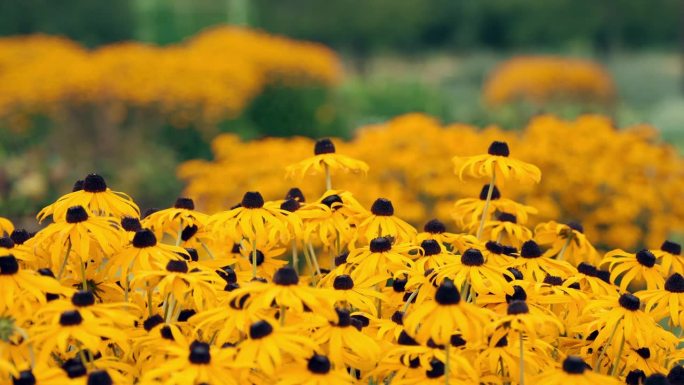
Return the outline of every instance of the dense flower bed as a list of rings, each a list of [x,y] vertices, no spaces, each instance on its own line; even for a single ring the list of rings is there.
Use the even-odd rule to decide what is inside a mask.
[[[683,384],[683,354],[678,348],[684,312],[684,260],[679,243],[665,240],[655,249],[597,251],[581,223],[548,221],[529,229],[525,221],[538,210],[506,194],[513,186],[528,186],[530,192],[561,171],[537,167],[518,158],[526,141],[493,129],[480,136],[466,126],[447,130],[434,126],[413,126],[415,135],[395,135],[398,158],[414,156],[414,164],[434,156],[424,167],[451,169],[432,187],[476,185],[476,194],[452,201],[454,218],[465,231],[455,231],[450,221],[426,220],[417,228],[403,220],[403,202],[395,206],[380,183],[373,204],[361,204],[356,196],[367,191],[342,189],[340,175],[377,177],[372,165],[348,155],[364,141],[339,145],[331,140],[264,141],[244,166],[253,170],[252,178],[262,178],[259,161],[278,163],[289,178],[303,178],[301,186],[324,185],[323,194],[304,194],[300,188],[282,189],[280,199],[266,201],[259,191],[246,191],[234,207],[209,215],[197,210],[192,198],[178,198],[172,207],[142,213],[129,195],[111,190],[101,176],[92,174],[75,184],[72,191],[38,213],[38,219],[51,223],[33,235],[0,219],[0,286],[0,379],[18,384],[377,384],[619,384]],[[442,141],[460,139],[469,151],[435,154],[407,143],[442,132]],[[244,152],[247,145],[225,136],[218,141],[223,162]],[[637,134],[610,132],[606,147],[622,140],[651,149]],[[535,142],[537,152],[562,153],[563,141],[558,144]],[[217,172],[213,187],[245,182]],[[389,158],[384,140],[364,144]],[[591,174],[598,163],[573,163],[580,173]],[[600,134],[601,118],[586,118]],[[426,117],[412,116],[403,120],[430,122]],[[360,136],[384,135],[382,131],[369,130]]]
[[[583,103],[601,103],[605,104],[611,102],[615,96],[615,87],[610,74],[599,64],[586,60],[547,56],[522,56],[513,58],[499,65],[487,79],[484,90],[484,97],[486,102],[491,105],[499,105],[514,102],[527,102],[539,105],[552,101],[571,101]]]
[[[482,185],[454,183],[452,166],[444,160],[455,154],[474,155],[496,138],[512,143],[519,158],[538,165],[546,177],[535,189],[510,183],[499,187],[504,197],[520,200],[536,208],[534,214],[517,219],[519,223],[533,226],[544,220],[581,221],[587,235],[602,248],[633,248],[642,246],[657,247],[667,237],[682,233],[684,229],[684,206],[680,204],[684,187],[684,161],[674,148],[661,142],[653,128],[644,124],[617,130],[608,118],[599,116],[583,116],[574,121],[564,121],[552,116],[538,116],[522,132],[506,131],[491,126],[483,130],[461,124],[443,125],[428,116],[413,114],[399,117],[386,123],[362,127],[350,143],[336,143],[344,153],[367,162],[370,167],[367,177],[336,175],[336,185],[353,192],[365,208],[379,196],[390,198],[406,220],[418,227],[434,216],[455,224],[460,231],[468,231],[460,219],[460,208],[454,207],[454,201],[460,198],[477,196]],[[258,189],[267,199],[277,199],[290,187],[297,184],[297,180],[283,178],[284,165],[297,161],[314,143],[304,138],[281,139],[273,138],[243,142],[235,135],[225,134],[215,138],[213,145],[215,160],[187,162],[179,168],[179,176],[189,183],[184,193],[195,198],[199,207],[214,212],[239,201],[244,191]],[[323,194],[324,183],[307,183],[301,187],[308,197]]]
[[[332,51],[321,45],[296,41],[238,27],[219,27],[205,31],[181,44],[161,47],[132,42],[105,46],[92,51],[64,38],[40,35],[0,39],[0,117],[20,129],[28,124],[26,118],[38,114],[47,114],[58,119],[69,110],[82,104],[108,106],[106,117],[124,119],[124,108],[144,108],[169,117],[170,121],[180,124],[191,122],[214,123],[226,118],[236,116],[252,98],[260,92],[265,85],[275,82],[297,85],[306,84],[332,84],[340,78],[339,60]]]

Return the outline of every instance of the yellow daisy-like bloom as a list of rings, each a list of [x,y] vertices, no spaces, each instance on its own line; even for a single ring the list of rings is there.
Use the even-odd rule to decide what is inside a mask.
[[[113,216],[118,218],[129,217],[140,217],[140,211],[138,207],[129,196],[121,192],[115,192],[108,188],[104,179],[100,176],[96,174],[90,174],[82,181],[77,182],[74,187],[74,191],[61,197],[57,201],[41,210],[37,216],[38,220],[42,222],[46,218],[51,215],[54,221],[64,221],[68,209],[75,206],[84,206],[91,214],[99,216]]]
[[[195,210],[194,200],[187,198],[178,198],[173,207],[155,212],[149,215],[142,220],[142,226],[151,229],[155,234],[158,239],[162,239],[164,234],[170,235],[176,239],[176,245],[189,241],[197,232],[203,230],[209,216]]]
[[[419,341],[426,341],[431,338],[436,344],[445,344],[449,342],[452,334],[459,333],[468,341],[481,341],[483,328],[491,321],[491,312],[461,300],[461,296],[453,281],[445,279],[437,289],[434,300],[427,301],[414,308],[404,320],[405,329]]]
[[[51,257],[51,267],[57,271],[57,277],[61,278],[69,264],[75,258],[68,258],[73,251],[79,264],[72,263],[73,266],[80,266],[92,260],[99,264],[105,256],[109,256],[119,250],[121,243],[121,231],[118,221],[110,218],[90,215],[83,206],[75,206],[67,209],[64,218],[64,222],[60,221],[53,223],[38,233],[35,238],[35,242],[48,249]],[[85,283],[87,277],[82,277]]]
[[[582,315],[588,319],[575,327],[576,331],[586,336],[595,331],[599,331],[591,345],[594,351],[602,351],[598,364],[603,356],[607,354],[611,357],[615,357],[623,341],[631,346],[649,347],[658,346],[668,346],[672,348],[677,345],[677,338],[660,327],[650,315],[641,310],[641,303],[639,297],[626,293],[619,296],[615,295],[594,299],[586,304]]]
[[[435,240],[442,245],[449,245],[461,252],[469,248],[476,247],[480,242],[473,236],[469,234],[459,234],[447,232],[446,225],[437,219],[432,219],[425,224],[422,232],[418,233],[415,238],[415,243],[420,243],[426,240]]]
[[[665,240],[659,250],[653,250],[652,252],[661,263],[663,270],[665,274],[677,273],[684,274],[684,258],[681,254],[681,245],[675,242]]]
[[[130,245],[112,256],[107,262],[107,273],[110,278],[114,278],[123,277],[123,284],[124,290],[128,291],[129,287],[128,279],[130,273],[136,273],[142,271],[146,271],[163,270],[169,261],[174,260],[180,260],[186,257],[189,258],[188,252],[184,248],[163,244],[157,242],[157,238],[151,230],[147,229],[143,229],[136,232]]]
[[[354,281],[350,275],[342,274],[337,276],[333,279],[331,284],[334,291],[328,294],[335,299],[336,304],[343,306],[349,306],[362,312],[366,312],[377,317],[377,301],[388,302],[387,296],[377,290],[378,285],[384,285],[387,280],[383,277],[370,277],[364,281]]]
[[[576,222],[570,222],[566,224],[561,224],[551,220],[550,222],[542,223],[535,227],[535,240],[541,245],[551,247],[545,251],[544,256],[550,257],[554,257],[559,260],[566,260],[573,264],[577,264],[581,262],[587,262],[593,264],[598,263],[599,258],[599,254],[593,246],[587,239],[582,225]]]
[[[571,265],[565,261],[561,261],[543,256],[541,250],[536,242],[531,240],[524,243],[521,248],[520,257],[511,262],[510,267],[514,267],[520,270],[526,278],[537,282],[541,282],[549,275],[564,278],[576,273],[576,269]]]
[[[357,229],[356,236],[360,241],[365,242],[378,237],[390,237],[399,243],[410,242],[414,239],[417,233],[416,229],[404,221],[394,215],[394,208],[390,200],[383,198],[379,198],[373,204],[371,208],[370,213],[361,215]]]
[[[176,319],[174,312],[180,312],[182,304],[191,305],[195,309],[202,310],[215,302],[216,292],[219,287],[219,282],[223,282],[217,273],[211,270],[197,268],[189,269],[188,264],[185,260],[169,260],[163,270],[141,270],[137,272],[131,282],[133,288],[145,289],[153,287],[165,298],[173,298],[178,304],[175,309],[167,306],[167,312],[173,315],[170,319]]]
[[[415,261],[416,266],[419,266],[424,271],[437,268],[457,261],[458,257],[454,254],[449,252],[445,247],[443,248],[437,240],[432,239],[428,239],[420,242],[420,248],[421,254]]]
[[[239,383],[233,364],[235,353],[234,348],[216,348],[207,343],[199,341],[194,341],[188,345],[172,344],[165,347],[166,356],[159,360],[142,374],[141,385],[153,384],[174,385],[183,385],[205,383],[221,385],[235,385]]]
[[[562,370],[558,369],[547,371],[540,375],[533,378],[531,383],[538,385],[594,385],[598,384],[607,385],[618,385],[622,382],[613,377],[593,372],[589,366],[584,361],[581,357],[575,356],[569,356],[563,361]]]
[[[494,240],[501,243],[519,247],[524,242],[532,239],[532,231],[522,224],[519,224],[516,216],[508,213],[497,213],[496,220],[486,221],[484,222],[483,231],[483,239]],[[471,228],[471,232],[475,230],[475,228]]]
[[[335,153],[335,147],[331,140],[326,138],[318,140],[315,144],[314,149],[314,156],[294,164],[290,165],[286,168],[286,177],[290,178],[297,177],[301,178],[307,175],[318,175],[324,173],[328,175],[326,184],[327,190],[331,189],[329,180],[329,176],[339,171],[366,174],[369,168],[365,162],[357,160],[347,156]]]
[[[14,231],[14,226],[12,222],[8,219],[3,217],[0,217],[0,235],[4,234],[9,235]]]
[[[95,317],[90,314],[83,316],[79,310],[68,310],[50,317],[35,325],[30,328],[30,343],[40,348],[36,359],[40,362],[47,362],[53,353],[68,353],[69,345],[80,346],[89,350],[94,353],[100,352],[108,345],[114,343],[125,352],[128,351],[129,343],[128,337],[124,331],[114,325],[111,320]],[[103,337],[107,339],[106,343],[102,342]]]
[[[608,268],[610,272],[610,278],[611,282],[616,282],[620,278],[621,280],[619,285],[620,291],[625,291],[633,280],[642,280],[646,282],[646,286],[648,290],[658,289],[662,289],[664,285],[663,270],[662,266],[656,264],[656,257],[651,251],[644,249],[632,254],[619,249],[606,253],[600,265],[608,264]]]
[[[36,271],[20,268],[19,264],[16,258],[12,254],[8,255],[0,256],[0,288],[0,314],[21,314],[32,313],[35,305],[47,303],[46,294],[64,294],[69,292],[70,290],[60,285],[58,281],[49,276],[43,276]]]
[[[272,283],[250,283],[231,292],[230,300],[239,300],[245,295],[249,296],[247,306],[250,311],[262,309],[280,308],[280,323],[284,324],[286,317],[286,311],[292,311],[298,314],[304,313],[305,308],[315,309],[318,314],[332,316],[332,300],[326,291],[307,286],[301,285],[297,274],[293,267],[280,267],[273,275]]]
[[[484,178],[490,178],[492,181],[491,185],[495,185],[498,181],[502,186],[506,180],[516,180],[520,183],[528,183],[533,182],[538,184],[541,179],[541,172],[538,167],[513,158],[509,157],[510,151],[507,143],[494,141],[490,146],[487,155],[479,155],[468,157],[454,157],[453,160],[455,167],[455,172],[462,181],[466,176],[477,179]]]
[[[363,208],[349,191],[329,190],[318,200],[312,204],[308,204],[297,211],[297,215],[304,221],[304,231],[303,238],[307,240],[315,240],[320,242],[325,248],[330,249],[337,243],[342,244],[348,243],[353,234],[352,227],[359,213],[364,212]]]
[[[333,369],[330,361],[327,356],[315,354],[308,361],[305,368],[303,365],[299,366],[289,366],[279,372],[279,379],[276,385],[352,385],[356,383],[351,376],[343,368]]]
[[[629,368],[633,370],[640,370],[647,375],[655,373],[663,373],[667,371],[665,367],[662,364],[665,358],[663,349],[645,347],[637,348],[630,347],[625,349],[625,353],[620,357],[623,365],[619,367],[624,369]]]
[[[389,278],[393,276],[395,271],[405,269],[414,264],[408,252],[417,251],[418,248],[408,243],[394,244],[388,238],[380,237],[371,240],[369,245],[351,250],[347,258],[347,263],[354,266],[354,270],[350,274],[355,281],[364,281],[372,277],[382,277]]]
[[[498,318],[489,326],[492,330],[496,330],[500,328],[514,333],[521,339],[525,336],[529,337],[534,342],[540,335],[545,336],[556,336],[564,331],[564,325],[550,312],[545,313],[538,307],[529,307],[526,301],[520,300],[513,300],[508,305],[507,310],[507,314]]]
[[[486,263],[483,255],[479,249],[468,249],[461,255],[460,260],[445,265],[436,269],[437,281],[441,282],[446,278],[454,282],[458,288],[467,286],[473,290],[475,294],[501,293],[512,294],[514,289],[508,281],[514,279],[513,274],[507,270],[492,264]],[[465,294],[470,297],[470,291]],[[475,295],[472,295],[473,301],[475,301]],[[509,277],[509,280],[504,277]]]
[[[215,214],[210,217],[207,224],[217,235],[217,238],[240,242],[244,237],[251,242],[258,240],[272,240],[279,239],[280,233],[288,231],[287,222],[287,211],[276,208],[269,205],[265,207],[263,196],[258,192],[247,192],[244,195],[240,205],[233,209]]]
[[[252,324],[249,328],[248,337],[238,345],[238,351],[234,362],[238,367],[256,368],[268,375],[274,375],[277,369],[288,359],[303,362],[317,350],[317,344],[308,337],[301,334],[299,329],[291,327],[277,327],[273,321],[261,320]]]
[[[684,324],[684,277],[679,273],[673,273],[665,282],[663,289],[656,289],[640,291],[635,294],[639,299],[645,303],[645,311],[654,317],[656,321],[660,321],[666,317],[669,317],[670,325],[682,327]]]
[[[471,228],[477,225],[484,214],[489,216],[496,211],[509,213],[520,219],[521,223],[527,223],[529,214],[535,214],[539,211],[533,207],[521,204],[506,198],[502,198],[499,190],[495,185],[491,194],[489,206],[487,206],[487,197],[491,186],[487,184],[482,187],[479,198],[463,198],[458,200],[454,205],[452,213],[452,217],[461,228]],[[487,207],[487,213],[484,212]]]
[[[514,338],[509,340],[506,330],[495,330],[488,338],[487,343],[478,345],[475,361],[476,368],[480,368],[484,378],[493,376],[504,381],[514,381],[520,378],[520,370],[524,371],[525,379],[540,372],[551,364],[550,359],[550,354],[553,349],[550,345],[544,342],[540,339],[523,341],[522,351],[523,367],[520,366],[521,354],[520,339]]]
[[[278,269],[287,265],[288,261],[278,258],[284,255],[286,249],[281,247],[279,248],[266,242],[257,241],[255,250],[251,244],[245,244],[245,247],[240,249],[241,256],[236,259],[235,269],[241,282],[258,277],[267,279],[271,279]]]
[[[580,290],[592,296],[597,296],[606,295],[617,292],[618,288],[609,282],[609,272],[605,271],[602,273],[607,273],[604,281],[599,274],[601,274],[597,268],[590,264],[582,262],[577,267],[578,273],[570,276],[566,279],[566,283],[569,285],[579,284]]]
[[[39,309],[35,314],[36,320],[48,320],[53,319],[66,311],[78,310],[84,319],[98,319],[109,320],[114,325],[121,328],[131,327],[136,320],[139,310],[133,304],[111,302],[109,303],[96,303],[96,298],[93,292],[80,290],[76,292],[68,299],[59,299],[51,301]]]
[[[312,334],[313,340],[324,349],[332,363],[336,366],[342,367],[347,366],[360,369],[362,371],[366,371],[372,369],[379,358],[382,352],[378,342],[355,327],[352,323],[352,318],[349,310],[346,309],[336,308],[336,319],[331,322],[326,321],[319,324],[317,329]]]

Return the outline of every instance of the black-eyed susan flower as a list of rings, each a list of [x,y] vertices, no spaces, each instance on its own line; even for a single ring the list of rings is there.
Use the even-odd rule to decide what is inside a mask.
[[[465,177],[477,178],[488,178],[493,180],[490,185],[494,185],[497,181],[502,184],[506,181],[511,180],[516,180],[521,183],[526,183],[531,182],[538,183],[541,179],[541,171],[535,166],[513,158],[509,157],[510,151],[507,143],[495,141],[491,143],[488,150],[488,154],[468,157],[454,157],[453,162],[455,166],[455,172],[462,181]]]
[[[684,274],[684,258],[681,254],[681,244],[672,241],[666,240],[661,245],[660,249],[652,251],[656,258],[660,261],[664,271],[664,273],[677,273]]]
[[[321,323],[311,336],[316,342],[327,354],[330,360],[334,365],[342,367],[347,366],[359,369],[363,371],[369,370],[373,367],[372,362],[377,362],[381,353],[380,347],[377,341],[356,328],[352,323],[352,318],[349,310],[341,308],[335,308],[336,315],[335,319],[330,322]]]
[[[88,316],[84,318],[80,311],[76,309],[62,312],[46,319],[30,328],[31,336],[30,341],[39,348],[37,359],[41,362],[47,362],[50,356],[54,353],[62,354],[68,352],[73,347],[85,348],[94,353],[103,351],[109,344],[114,343],[124,351],[128,351],[129,343],[126,333],[114,325],[112,320]],[[101,338],[107,339],[106,344]]]
[[[178,385],[208,383],[222,385],[234,385],[239,383],[237,373],[232,364],[235,354],[235,350],[231,348],[225,348],[215,347],[205,342],[193,341],[189,345],[169,344],[165,347],[166,356],[163,361],[158,360],[147,370],[143,373],[141,384],[154,384],[159,383],[169,385]]]
[[[405,329],[419,341],[426,341],[431,338],[438,344],[445,344],[450,341],[451,335],[457,332],[464,336],[467,340],[478,341],[482,338],[483,327],[489,323],[491,315],[488,311],[466,302],[462,300],[460,294],[453,281],[445,279],[438,287],[433,300],[427,301],[416,307],[409,314],[404,321]]]
[[[347,371],[341,368],[334,368],[327,356],[318,354],[314,354],[305,365],[301,364],[296,366],[292,365],[280,371],[279,379],[276,385],[354,385],[354,381]]]
[[[353,265],[354,269],[350,274],[355,280],[364,281],[372,277],[379,277],[391,278],[394,271],[404,269],[413,265],[413,260],[408,254],[413,251],[417,251],[417,247],[407,243],[393,244],[389,238],[379,237],[371,240],[368,246],[361,247],[351,250],[347,259],[347,263]]]
[[[487,183],[483,187],[478,198],[464,198],[457,200],[453,207],[452,216],[460,228],[472,228],[478,225],[482,216],[489,217],[495,212],[505,212],[513,215],[520,219],[521,223],[526,223],[528,220],[528,214],[537,214],[537,210],[533,207],[521,204],[510,199],[502,198],[498,188],[494,185],[490,198],[490,203],[488,207],[489,212],[484,212],[490,187]]]
[[[452,233],[447,231],[446,225],[438,219],[433,219],[424,224],[423,231],[417,234],[415,240],[416,243],[421,243],[426,240],[434,240],[445,246],[448,245],[461,252],[469,248],[475,247],[479,242],[473,235],[467,234]]]
[[[175,320],[183,305],[201,311],[214,302],[219,284],[222,280],[215,271],[208,269],[195,268],[191,270],[187,262],[182,260],[169,260],[163,270],[158,269],[137,271],[131,282],[131,287],[146,290],[153,287],[165,299],[166,305],[167,320]]]
[[[195,210],[195,205],[193,199],[181,197],[176,200],[173,207],[158,211],[144,218],[141,225],[154,231],[159,240],[166,234],[172,236],[175,240],[177,246],[184,242],[187,242],[199,232],[203,231],[209,216],[205,214]]]
[[[645,311],[652,315],[658,322],[667,316],[671,325],[681,327],[684,322],[684,277],[679,273],[673,273],[665,282],[663,289],[655,289],[640,291],[634,294],[645,304]]]
[[[636,280],[642,280],[646,282],[647,289],[660,289],[664,286],[663,270],[662,266],[656,264],[656,257],[651,251],[644,249],[632,254],[619,249],[606,253],[600,265],[607,265],[610,272],[610,280],[613,282],[620,280],[619,287],[621,291],[625,291],[630,284]]]
[[[589,366],[581,357],[575,356],[569,356],[563,360],[562,369],[557,369],[544,372],[538,376],[534,377],[531,383],[538,385],[592,385],[596,384],[615,385],[620,384],[620,381],[612,377],[605,375],[593,372]]]
[[[0,256],[0,286],[2,289],[0,292],[0,314],[16,312],[19,314],[25,314],[24,312],[31,312],[34,305],[47,303],[47,293],[58,294],[64,294],[70,292],[70,290],[60,285],[58,281],[49,276],[44,276],[33,270],[21,268],[18,261],[12,254]]]
[[[289,360],[304,362],[317,351],[318,345],[310,338],[300,333],[298,329],[291,327],[280,327],[270,320],[260,320],[250,325],[247,338],[238,345],[238,351],[234,361],[235,365],[241,367],[258,369],[268,375],[273,375],[279,367]]]
[[[400,243],[413,241],[417,233],[416,229],[406,222],[394,215],[394,207],[390,200],[383,198],[377,198],[373,204],[369,213],[360,215],[360,217],[356,232],[358,239],[362,242],[366,242],[372,239],[380,237],[390,237]]]
[[[382,276],[370,277],[363,281],[354,281],[350,275],[342,274],[335,277],[332,281],[332,287],[334,291],[327,294],[331,296],[339,306],[348,306],[354,309],[372,314],[373,316],[377,316],[377,301],[388,302],[387,296],[377,290],[378,285],[386,283],[386,279]]]
[[[540,245],[550,247],[545,251],[544,255],[550,257],[554,257],[559,260],[566,260],[573,264],[577,264],[583,262],[594,264],[598,263],[599,255],[596,250],[587,239],[582,225],[576,222],[570,222],[566,224],[561,224],[551,220],[550,222],[542,223],[535,227],[535,239]]]
[[[138,207],[129,196],[124,193],[113,191],[108,188],[104,178],[96,174],[90,174],[84,179],[80,188],[59,198],[56,202],[42,209],[37,216],[40,222],[52,214],[53,221],[64,221],[69,208],[77,206],[81,206],[87,209],[89,213],[98,216],[113,216],[119,218],[127,216],[134,217],[140,217],[140,211]]]
[[[57,271],[57,277],[61,278],[69,265],[76,271],[85,272],[85,264],[92,260],[99,264],[105,256],[109,256],[120,249],[122,240],[118,221],[107,217],[92,216],[83,206],[74,206],[67,209],[63,221],[57,221],[38,233],[35,240],[49,251],[51,258],[51,267]],[[83,283],[87,280],[87,276],[82,276]]]
[[[537,307],[530,308],[525,300],[512,300],[508,305],[506,314],[497,318],[490,326],[492,330],[502,328],[507,331],[513,336],[518,337],[522,343],[525,336],[534,341],[541,335],[547,335],[556,336],[564,331],[564,326],[553,313],[543,311]]]
[[[517,218],[515,215],[508,213],[498,213],[494,220],[485,221],[481,233],[481,239],[495,240],[497,242],[518,247],[523,243],[531,239],[533,235],[531,230],[523,224],[519,223]]]
[[[477,249],[467,249],[460,257],[460,261],[453,261],[452,263],[446,264],[436,269],[437,279],[440,282],[447,278],[455,283],[457,287],[463,287],[467,288],[466,295],[474,301],[476,295],[471,295],[470,290],[473,290],[474,294],[501,293],[512,294],[513,288],[509,281],[513,279],[513,275],[505,269],[495,265],[486,263],[483,255],[481,251]],[[509,280],[505,279],[508,275]]]
[[[531,240],[523,243],[520,252],[520,257],[511,262],[510,266],[519,269],[525,277],[534,281],[541,282],[549,275],[564,278],[575,273],[576,269],[566,261],[561,261],[544,256],[538,244]]]
[[[342,172],[362,173],[365,174],[368,172],[368,166],[365,162],[357,160],[342,154],[338,154],[333,143],[329,138],[317,140],[314,146],[314,156],[294,164],[290,165],[286,168],[286,175],[288,178],[297,177],[301,178],[307,175],[316,175],[325,174],[326,178],[326,190],[332,190],[331,176],[337,173]]]

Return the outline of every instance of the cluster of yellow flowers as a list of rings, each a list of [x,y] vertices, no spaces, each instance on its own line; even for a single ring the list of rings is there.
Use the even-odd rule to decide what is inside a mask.
[[[455,154],[473,155],[497,137],[515,146],[519,158],[538,165],[547,176],[536,189],[514,185],[499,186],[504,195],[527,203],[537,209],[530,217],[530,225],[553,219],[582,222],[586,233],[602,249],[610,247],[632,248],[643,246],[656,247],[665,238],[684,232],[684,206],[679,204],[684,186],[684,161],[673,147],[660,143],[655,128],[641,125],[618,130],[607,117],[583,116],[574,121],[564,121],[552,116],[540,116],[532,120],[523,132],[505,131],[492,126],[482,130],[462,124],[443,125],[426,115],[413,114],[402,116],[386,123],[362,127],[351,142],[337,144],[341,151],[366,162],[370,167],[367,178],[339,175],[336,185],[355,193],[356,198],[367,208],[379,195],[389,198],[401,209],[402,217],[417,226],[434,217],[450,220],[454,215],[459,230],[465,231],[452,203],[457,199],[477,195],[481,186],[454,184],[452,169],[443,160]],[[240,201],[243,191],[258,190],[269,199],[279,198],[294,182],[283,177],[284,164],[294,162],[313,145],[307,138],[268,138],[256,141],[242,142],[236,135],[224,134],[213,141],[214,161],[193,160],[180,166],[178,175],[189,183],[184,193],[195,198],[198,206],[211,213]],[[306,196],[318,196],[325,190],[322,183],[303,186]]]
[[[582,102],[593,102],[608,103],[614,98],[615,88],[610,74],[598,64],[587,60],[547,56],[523,56],[513,58],[499,65],[488,78],[484,90],[484,100],[491,105],[498,105],[520,101],[538,104],[556,100]]]
[[[244,161],[261,179],[260,160],[278,158],[287,176],[326,186],[321,195],[305,195],[300,188],[283,189],[280,199],[266,201],[260,192],[248,190],[234,207],[209,215],[197,210],[192,198],[178,198],[172,207],[143,213],[128,195],[111,190],[102,177],[93,173],[75,184],[73,190],[39,212],[38,220],[52,222],[35,234],[14,227],[11,222],[0,218],[0,371],[1,383],[40,385],[140,385],[259,384],[295,385],[410,384],[615,385],[684,385],[684,352],[678,349],[684,317],[684,261],[679,244],[665,239],[658,248],[627,252],[619,249],[600,255],[579,223],[547,221],[529,229],[526,222],[538,209],[518,202],[505,192],[514,185],[535,186],[543,179],[540,168],[517,158],[520,139],[507,143],[494,136],[499,130],[486,131],[493,139],[488,143],[469,141],[478,135],[464,127],[454,127],[461,137],[444,130],[444,138],[462,138],[469,151],[441,159],[452,172],[434,184],[476,185],[479,194],[452,201],[454,219],[465,231],[457,232],[436,218],[417,229],[402,219],[403,208],[379,194],[370,206],[361,204],[353,191],[339,188],[340,174],[357,177],[374,172],[366,162],[342,154],[330,138],[308,143],[312,157],[300,152],[297,142],[267,142],[260,153]],[[435,155],[411,143],[431,130],[412,126],[416,136],[397,136],[399,152],[414,152],[416,164]],[[224,136],[219,143],[241,155],[242,143]],[[569,143],[535,143],[536,150],[559,151]],[[234,183],[229,175],[214,174],[213,187]],[[289,166],[278,154],[296,152]],[[595,164],[573,164],[588,174]],[[376,152],[388,143],[374,142]],[[549,170],[545,178],[563,171]],[[413,122],[429,118],[412,116]]]
[[[124,116],[120,110],[128,107],[157,109],[175,122],[186,123],[192,119],[212,123],[239,113],[244,106],[268,84],[278,82],[297,85],[306,84],[332,84],[340,78],[341,70],[337,55],[322,45],[300,42],[238,27],[218,27],[205,31],[181,44],[161,47],[131,42],[106,46],[90,51],[67,39],[41,35],[0,38],[0,117],[21,126],[29,114],[47,114],[55,116],[80,104],[100,104],[110,106],[114,115]]]

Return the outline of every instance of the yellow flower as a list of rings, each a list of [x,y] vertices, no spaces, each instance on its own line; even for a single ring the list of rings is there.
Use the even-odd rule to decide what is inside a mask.
[[[456,260],[437,268],[435,272],[437,276],[437,281],[441,282],[446,278],[452,281],[458,287],[466,287],[471,288],[474,292],[472,297],[474,303],[476,300],[476,295],[480,294],[495,293],[502,293],[513,294],[513,288],[506,278],[513,279],[513,275],[508,271],[491,263],[486,263],[483,255],[479,249],[467,249],[460,257],[460,261]],[[470,296],[472,294],[467,290],[466,295]]]
[[[462,300],[458,290],[452,281],[445,279],[440,285],[436,292],[434,300],[427,301],[413,309],[403,322],[410,335],[414,335],[418,341],[426,341],[431,337],[436,344],[447,344],[453,333],[460,333],[467,341],[479,341],[482,337],[483,327],[490,322],[490,312]]]
[[[393,244],[390,239],[384,237],[380,237],[371,240],[369,245],[351,250],[347,259],[347,264],[354,267],[350,274],[354,280],[364,281],[370,277],[382,277],[389,278],[393,276],[394,271],[407,268],[413,265],[412,258],[408,255],[412,251],[417,251],[418,248],[408,243]]]
[[[637,279],[645,280],[647,289],[662,289],[664,284],[663,269],[661,266],[656,264],[656,256],[650,251],[645,249],[641,250],[634,254],[628,253],[620,249],[606,253],[600,265],[608,265],[610,272],[610,280],[615,283],[620,278],[620,282],[619,287],[621,291],[625,291],[631,282]]]
[[[673,273],[665,282],[663,289],[653,289],[640,291],[635,294],[641,301],[645,303],[645,311],[653,316],[655,320],[659,321],[668,316],[670,325],[681,327],[684,323],[684,277],[679,273]]]
[[[551,247],[543,253],[545,256],[554,257],[559,260],[565,259],[573,264],[584,262],[593,264],[598,263],[599,255],[596,250],[586,238],[582,225],[576,222],[572,222],[565,224],[560,224],[554,221],[550,221],[536,226],[534,231],[535,235],[535,240],[541,245]]]
[[[193,200],[188,198],[178,198],[173,207],[155,212],[144,218],[141,225],[154,231],[157,238],[162,239],[164,234],[170,235],[176,239],[176,245],[180,245],[183,242],[187,242],[199,231],[203,231],[209,216],[195,210],[195,206]]]
[[[471,228],[477,225],[484,213],[488,218],[494,211],[509,213],[519,219],[521,223],[527,223],[529,214],[535,214],[539,211],[533,207],[521,204],[506,198],[502,198],[499,190],[495,185],[491,195],[487,213],[484,212],[486,206],[487,198],[490,185],[486,183],[483,187],[478,198],[464,198],[457,200],[453,207],[452,216],[460,228]]]
[[[666,240],[662,244],[659,250],[653,250],[652,252],[661,263],[664,273],[677,273],[684,274],[684,257],[681,256],[681,245],[675,242]]]
[[[548,371],[535,377],[532,382],[537,385],[593,385],[597,384],[614,385],[619,385],[620,381],[612,377],[593,372],[589,366],[583,361],[581,357],[573,356],[568,356],[563,362],[561,371],[557,369]]]
[[[14,227],[12,222],[8,219],[6,218],[0,217],[0,235],[4,234],[9,235],[14,231]]]
[[[278,327],[273,322],[266,320],[261,320],[254,323],[249,327],[248,338],[241,342],[238,347],[238,351],[234,361],[235,365],[241,367],[258,369],[269,375],[273,375],[280,366],[289,359],[301,362],[312,356],[313,352],[317,349],[317,344],[308,337],[300,334],[291,327]]]
[[[314,156],[299,162],[291,165],[286,168],[286,176],[289,178],[296,177],[300,178],[307,175],[332,174],[339,172],[349,172],[366,174],[368,171],[368,166],[366,163],[341,154],[336,153],[335,147],[331,140],[326,138],[318,140],[315,144],[314,149]],[[326,189],[331,190],[329,184]]]
[[[509,158],[509,148],[507,142],[499,142],[495,141],[490,145],[487,155],[479,155],[463,158],[458,156],[453,158],[456,173],[462,181],[465,176],[476,179],[487,178],[492,180],[489,186],[495,185],[497,182],[502,185],[507,181],[512,179],[522,183],[528,183],[533,182],[538,184],[541,179],[541,171],[535,166],[513,158]],[[491,188],[488,194],[494,193]]]
[[[276,385],[352,385],[355,383],[346,371],[342,369],[333,369],[330,360],[326,356],[315,354],[308,361],[306,367],[301,366],[293,367],[289,367],[279,372],[279,379]]]
[[[77,183],[73,192],[63,196],[51,205],[46,207],[40,211],[37,217],[40,221],[51,215],[54,221],[64,221],[69,208],[77,206],[81,206],[87,209],[92,215],[103,216],[113,216],[118,218],[122,218],[126,216],[135,217],[140,217],[140,211],[138,207],[129,196],[123,193],[113,191],[107,187],[105,180],[100,176],[96,174],[90,174],[81,183]]]
[[[360,215],[360,218],[356,233],[358,238],[363,242],[379,237],[389,237],[400,243],[409,242],[413,241],[417,232],[412,226],[394,215],[394,208],[391,201],[384,198],[379,198],[373,203],[370,213]]]

